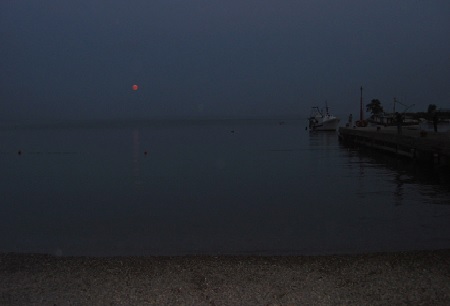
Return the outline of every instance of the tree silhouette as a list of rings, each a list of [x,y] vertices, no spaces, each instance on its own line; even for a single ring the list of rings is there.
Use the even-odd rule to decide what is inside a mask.
[[[374,115],[379,115],[383,113],[384,113],[384,111],[380,101],[377,99],[372,99],[370,103],[366,105],[367,112],[371,112]]]

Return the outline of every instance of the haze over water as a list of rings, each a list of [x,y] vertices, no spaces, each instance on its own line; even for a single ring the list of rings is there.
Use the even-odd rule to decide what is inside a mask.
[[[445,248],[450,247],[450,180],[438,171],[373,152],[349,148],[339,143],[337,133],[311,133],[305,130],[306,122],[302,120],[175,120],[87,122],[68,124],[29,125],[1,127],[0,171],[2,200],[0,204],[0,252],[42,252],[60,255],[85,255],[104,256],[127,255],[178,255],[193,254],[300,255]]]

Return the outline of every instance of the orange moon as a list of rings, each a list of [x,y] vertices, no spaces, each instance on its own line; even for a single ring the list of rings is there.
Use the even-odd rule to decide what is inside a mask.
[[[134,84],[133,86],[132,84],[132,90],[136,91],[137,89],[138,91],[138,85]]]

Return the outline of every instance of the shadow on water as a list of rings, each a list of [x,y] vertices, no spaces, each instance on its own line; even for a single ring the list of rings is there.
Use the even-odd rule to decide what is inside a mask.
[[[342,149],[350,154],[357,154],[360,158],[362,163],[369,167],[379,168],[388,170],[392,173],[396,186],[395,196],[397,197],[396,206],[401,202],[405,186],[412,185],[417,186],[420,193],[430,199],[430,204],[435,204],[450,205],[448,198],[450,195],[450,173],[447,168],[417,162],[407,158],[363,147],[357,147],[339,142]]]

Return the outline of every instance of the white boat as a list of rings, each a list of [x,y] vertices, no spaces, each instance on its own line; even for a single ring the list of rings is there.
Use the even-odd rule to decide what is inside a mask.
[[[309,129],[312,131],[336,131],[339,125],[340,119],[330,114],[328,110],[328,106],[326,106],[324,111],[318,107],[312,107],[311,113],[309,119],[308,117],[309,123]]]

